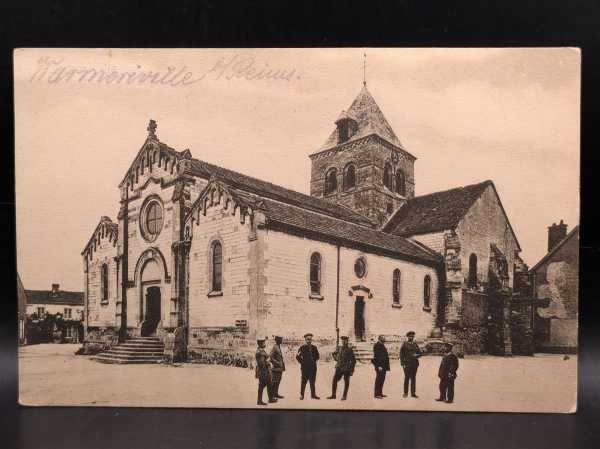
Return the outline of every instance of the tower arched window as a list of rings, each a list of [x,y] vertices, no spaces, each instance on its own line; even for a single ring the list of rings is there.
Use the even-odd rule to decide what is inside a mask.
[[[400,304],[401,292],[401,273],[399,269],[395,269],[393,272],[393,304],[398,305]]]
[[[354,165],[355,164],[349,164],[346,168],[344,172],[344,190],[348,190],[353,188],[356,187],[356,169]]]
[[[424,309],[429,310],[431,309],[431,277],[427,274],[424,279],[424,290],[423,299]]]
[[[337,188],[337,171],[335,168],[331,168],[333,169],[328,170],[325,177],[325,195],[330,194],[336,192]]]
[[[106,303],[104,302],[108,302],[109,293],[108,286],[108,266],[106,263],[101,266],[101,302]]]
[[[392,190],[392,168],[390,164],[386,162],[384,169],[383,178],[383,182],[384,186],[390,190]]]
[[[406,189],[405,176],[403,171],[399,169],[396,171],[395,180],[395,189],[396,193],[397,193],[404,196],[406,195]]]
[[[212,272],[211,274],[212,286],[211,290],[214,292],[220,292],[222,289],[222,246],[219,241],[216,241],[212,243],[211,256],[212,267],[211,265]]]
[[[468,288],[473,289],[477,288],[477,258],[476,254],[472,253],[469,258],[469,267],[467,283]]]
[[[310,261],[310,288],[311,294],[320,295],[321,293],[321,255],[315,251],[311,256]]]

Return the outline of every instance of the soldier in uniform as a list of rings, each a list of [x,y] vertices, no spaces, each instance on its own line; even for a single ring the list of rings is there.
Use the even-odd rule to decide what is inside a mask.
[[[316,394],[315,389],[315,385],[317,370],[317,362],[319,359],[319,353],[317,348],[312,343],[313,333],[308,333],[304,335],[305,343],[298,350],[296,358],[301,366],[301,392],[300,399],[303,401],[306,384],[308,381],[310,383],[311,395],[311,399],[320,399]]]
[[[439,388],[440,392],[440,397],[435,401],[445,401],[448,403],[452,403],[454,398],[454,383],[457,376],[456,371],[458,370],[459,364],[458,357],[452,352],[453,346],[449,341],[446,345],[446,353],[441,361],[438,373],[440,380]]]
[[[381,399],[387,396],[383,394],[383,387],[386,376],[386,372],[390,370],[389,354],[385,345],[385,339],[383,335],[379,335],[378,340],[374,345],[373,350],[374,356],[372,360],[376,372],[376,376],[374,390],[374,398]]]
[[[340,347],[334,352],[333,357],[336,362],[335,372],[332,383],[332,394],[326,399],[335,399],[336,397],[337,384],[342,377],[344,378],[344,391],[341,400],[346,400],[349,387],[350,379],[354,372],[356,361],[355,355],[352,348],[348,344],[348,336],[342,336],[342,346]]]
[[[422,352],[418,345],[414,340],[415,332],[410,330],[406,335],[408,339],[402,344],[400,352],[400,361],[404,371],[404,392],[403,397],[407,397],[410,383],[411,397],[417,398],[416,391],[416,376],[419,364],[418,358],[422,356]]]
[[[269,404],[277,402],[277,399],[273,397],[271,385],[272,380],[271,375],[271,369],[267,352],[265,350],[265,338],[258,338],[257,343],[258,347],[255,355],[256,361],[255,376],[258,380],[258,390],[257,405],[267,405],[263,400],[263,392],[266,386],[267,390]]]
[[[281,345],[283,338],[280,336],[275,336],[275,343],[272,348],[270,354],[270,358],[272,378],[272,393],[275,398],[281,399],[284,397],[279,394],[279,386],[282,378],[282,374],[285,369],[285,364],[281,349]]]

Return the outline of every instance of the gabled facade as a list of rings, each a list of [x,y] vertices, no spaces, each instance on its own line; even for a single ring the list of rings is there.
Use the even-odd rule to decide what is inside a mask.
[[[567,235],[567,226],[562,221],[558,225],[554,224],[548,228],[548,252],[531,270],[533,278],[535,294],[540,306],[536,309],[535,318],[535,342],[537,350],[543,352],[576,352],[578,346],[579,262],[579,226],[575,226]]]
[[[446,313],[444,331],[447,338],[458,340],[467,352],[487,352],[495,354],[513,354],[513,334],[515,338],[516,353],[530,354],[532,350],[531,332],[523,330],[522,326],[531,327],[531,321],[520,321],[519,326],[512,327],[511,316],[516,316],[511,299],[515,293],[514,284],[515,271],[521,262],[519,255],[521,248],[493,182],[488,180],[481,183],[416,197],[407,201],[383,226],[384,231],[419,241],[443,255],[445,262],[445,290]],[[531,309],[531,294],[527,293],[527,299],[520,298],[518,315]]]

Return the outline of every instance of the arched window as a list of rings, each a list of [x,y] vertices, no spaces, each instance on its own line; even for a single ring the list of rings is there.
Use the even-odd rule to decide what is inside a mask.
[[[468,288],[474,289],[477,288],[477,258],[476,254],[472,253],[469,258],[469,267],[467,284]]]
[[[406,194],[405,176],[403,171],[399,169],[396,171],[395,180],[395,191],[399,194],[405,196]]]
[[[395,269],[393,272],[393,304],[400,304],[401,286],[401,273],[399,269]]]
[[[327,171],[325,179],[325,195],[333,193],[337,190],[337,169],[333,168],[328,171]]]
[[[312,294],[321,295],[321,255],[316,252],[311,255],[310,262],[310,288]]]
[[[216,241],[212,245],[212,284],[212,291],[217,292],[222,290],[222,247],[220,242]]]
[[[108,302],[109,293],[108,286],[108,268],[107,264],[103,264],[101,268],[101,301],[104,302]]]
[[[424,307],[426,309],[430,309],[431,307],[431,277],[427,274],[424,279],[424,297],[423,295]]]
[[[356,169],[354,165],[355,164],[349,164],[346,168],[344,174],[344,179],[343,177],[344,182],[343,187],[344,185],[344,190],[348,190],[355,187],[356,185]]]
[[[383,178],[383,182],[384,186],[390,190],[392,190],[392,168],[390,164],[386,162],[384,169]]]

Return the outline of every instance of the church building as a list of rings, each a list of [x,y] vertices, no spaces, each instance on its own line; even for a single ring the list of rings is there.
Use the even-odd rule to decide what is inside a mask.
[[[415,197],[414,157],[399,140],[365,85],[349,108],[337,116],[332,133],[322,147],[309,156],[311,164],[310,196],[193,158],[190,150],[179,151],[158,140],[156,123],[151,119],[147,136],[119,185],[120,208],[115,221],[103,215],[82,252],[85,284],[85,319],[87,340],[147,337],[173,341],[184,358],[216,351],[232,351],[253,345],[257,336],[282,335],[289,346],[299,343],[306,332],[312,332],[321,345],[333,345],[339,335],[348,335],[357,346],[382,334],[395,343],[409,330],[414,330],[419,341],[451,339],[466,352],[512,353],[513,337],[527,332],[514,332],[511,313],[514,296],[513,279],[528,270],[519,258],[520,246],[492,181]]]

